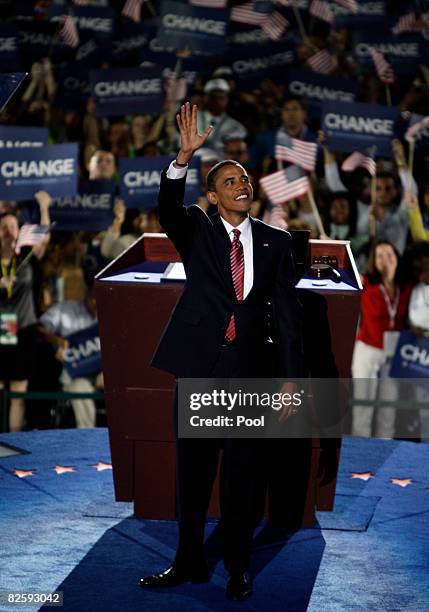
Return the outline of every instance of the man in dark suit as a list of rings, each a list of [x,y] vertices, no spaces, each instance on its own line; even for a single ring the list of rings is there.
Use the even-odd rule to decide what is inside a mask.
[[[184,104],[177,118],[180,131],[181,147],[176,159],[162,175],[159,197],[160,222],[182,257],[187,276],[186,284],[153,358],[153,365],[181,377],[194,378],[245,378],[272,376],[296,379],[302,375],[301,309],[296,294],[290,234],[249,217],[253,191],[246,170],[235,161],[227,160],[216,165],[207,175],[207,199],[219,208],[217,213],[209,218],[197,205],[186,209],[183,205],[187,166],[194,152],[203,145],[212,130],[209,126],[202,135],[197,131],[197,107]],[[255,519],[253,510],[261,493],[263,461],[258,450],[258,439],[191,439],[177,438],[177,467],[179,526],[179,544],[174,563],[166,571],[140,579],[142,588],[173,586],[186,581],[205,582],[210,579],[203,548],[205,519],[222,446],[221,487],[221,521],[224,537],[224,563],[230,574],[225,595],[232,600],[245,600],[252,592],[248,569]],[[268,304],[272,312],[276,341],[268,344],[266,322]],[[280,417],[285,420],[293,415],[293,406],[284,408]]]

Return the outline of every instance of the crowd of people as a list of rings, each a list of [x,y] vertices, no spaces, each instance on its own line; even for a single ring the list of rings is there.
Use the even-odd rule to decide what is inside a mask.
[[[205,178],[211,167],[223,159],[234,159],[248,169],[256,192],[251,214],[277,227],[310,230],[312,238],[349,240],[363,283],[361,318],[353,358],[352,375],[362,380],[389,376],[389,358],[385,350],[386,334],[408,328],[418,336],[429,335],[429,183],[427,176],[429,158],[417,149],[412,168],[408,162],[408,142],[392,139],[392,157],[378,158],[373,195],[370,176],[362,167],[349,174],[341,171],[341,163],[345,156],[329,149],[318,117],[309,112],[308,99],[287,93],[284,83],[266,77],[255,86],[244,89],[228,64],[228,56],[216,57],[215,67],[199,75],[186,92],[179,86],[180,72],[169,80],[164,106],[158,113],[146,113],[144,107],[137,116],[98,117],[94,101],[89,92],[83,112],[56,104],[60,69],[50,57],[40,58],[29,67],[32,76],[24,91],[0,113],[0,125],[48,127],[50,143],[78,142],[80,146],[80,176],[90,181],[104,179],[119,181],[118,164],[122,157],[146,158],[176,154],[178,141],[175,113],[184,96],[199,107],[200,132],[210,125],[214,126],[204,148],[198,151],[201,167],[201,196],[197,203],[210,214],[212,210],[205,197]],[[130,209],[118,195],[115,200],[111,225],[102,232],[51,231],[22,266],[27,250],[17,255],[14,250],[20,226],[28,217],[28,203],[0,201],[0,250],[1,254],[0,307],[3,325],[9,315],[16,317],[7,326],[9,337],[17,325],[17,340],[0,342],[0,381],[14,391],[57,389],[87,391],[104,388],[101,372],[90,379],[70,381],[61,366],[68,335],[96,322],[96,309],[92,292],[94,275],[131,245],[142,233],[163,231],[158,219],[156,198],[152,207]],[[316,167],[309,177],[323,227],[322,233],[307,193],[281,205],[272,203],[258,181],[279,168],[273,151],[280,135],[319,144]],[[307,60],[317,51],[328,47],[338,62],[334,75],[359,81],[361,102],[386,104],[385,89],[375,72],[362,75],[350,49],[350,32],[331,25],[323,35],[315,27],[303,38],[294,33],[297,66],[308,70]],[[391,87],[392,101],[405,117],[413,113],[426,114],[429,103],[429,70],[423,63],[417,75],[399,76]],[[388,437],[395,435],[395,412],[388,408],[378,412],[374,424],[371,409],[355,408],[352,430],[356,435],[376,434]],[[10,400],[9,430],[46,426],[50,410],[18,399]],[[94,400],[73,400],[74,417],[77,427],[90,427],[98,424]],[[40,223],[48,225],[51,200],[48,189],[33,196],[40,209]],[[49,2],[35,2],[40,19]],[[100,68],[110,68],[109,56],[100,58]],[[429,439],[428,424],[422,416],[420,425]],[[367,398],[374,392],[366,386],[360,397]],[[177,58],[189,56],[189,50],[176,52]],[[123,65],[136,65],[132,54]],[[142,7],[143,21],[148,8]]]

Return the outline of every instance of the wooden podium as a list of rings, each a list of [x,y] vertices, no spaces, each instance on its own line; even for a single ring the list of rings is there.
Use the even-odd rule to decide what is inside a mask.
[[[175,382],[173,376],[151,367],[150,361],[170,314],[182,291],[183,283],[160,283],[160,278],[168,263],[180,261],[180,256],[165,234],[145,234],[97,275],[95,284],[101,342],[108,425],[116,501],[134,501],[134,516],[153,519],[176,519],[175,488],[175,452],[172,403]],[[349,377],[352,351],[359,312],[360,282],[347,241],[310,241],[311,259],[320,255],[337,257],[339,267],[347,271],[356,286],[352,291],[317,289],[317,293],[325,298],[332,338],[332,345],[340,376]],[[310,474],[308,482],[302,524],[309,527],[315,523],[315,509],[332,510],[335,490],[335,478],[322,488],[316,476],[320,450],[319,441],[314,440]],[[215,485],[209,510],[209,516],[219,516],[218,487]]]

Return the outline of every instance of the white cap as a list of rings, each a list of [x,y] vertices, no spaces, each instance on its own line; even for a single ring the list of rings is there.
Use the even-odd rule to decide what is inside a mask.
[[[193,154],[201,159],[199,160],[203,163],[213,161],[219,162],[221,159],[218,153],[214,150],[207,147],[202,147]]]
[[[209,93],[217,90],[222,91],[228,93],[230,92],[230,88],[229,85],[225,79],[219,78],[209,80],[205,85],[204,88],[204,93]]]

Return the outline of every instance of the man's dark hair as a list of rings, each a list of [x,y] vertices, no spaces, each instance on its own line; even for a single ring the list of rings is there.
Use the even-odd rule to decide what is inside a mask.
[[[306,111],[307,107],[306,102],[303,97],[294,94],[290,94],[285,97],[283,101],[282,108],[283,110],[287,103],[292,102],[292,101],[296,102],[301,106],[302,110]]]
[[[236,161],[232,160],[224,160],[219,162],[211,168],[206,177],[207,191],[215,191],[215,184],[216,178],[220,170],[224,167],[229,165],[238,166],[242,167],[242,165]]]

